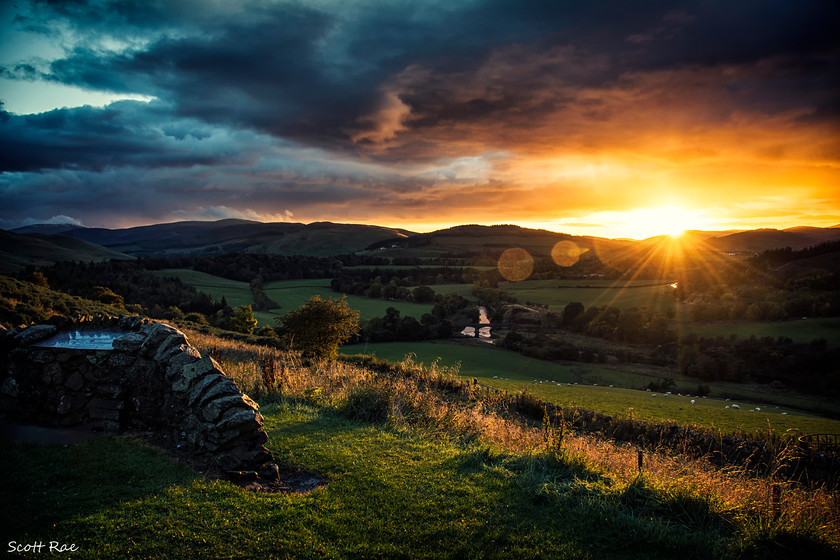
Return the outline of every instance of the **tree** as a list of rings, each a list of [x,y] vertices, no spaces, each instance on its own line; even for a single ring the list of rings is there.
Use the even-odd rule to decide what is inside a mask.
[[[235,331],[247,334],[252,334],[257,325],[257,321],[253,314],[253,310],[251,305],[244,305],[236,308],[233,313],[230,320],[231,329]]]
[[[315,358],[334,358],[337,354],[338,347],[357,333],[359,329],[358,312],[350,307],[344,297],[337,300],[330,299],[324,300],[318,294],[305,302],[305,304],[296,310],[291,311],[278,320],[286,330],[285,337],[291,346],[298,348],[306,355]]]
[[[585,310],[585,308],[583,304],[579,302],[571,302],[565,306],[562,315],[562,321],[564,325],[568,326],[572,324],[574,320],[583,314]]]

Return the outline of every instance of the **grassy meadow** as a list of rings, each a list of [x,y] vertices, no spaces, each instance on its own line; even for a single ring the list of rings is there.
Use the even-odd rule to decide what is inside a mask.
[[[638,390],[649,382],[661,380],[663,374],[646,374],[598,364],[572,363],[556,363],[539,360],[477,342],[466,344],[437,341],[418,343],[384,343],[344,346],[340,351],[345,354],[371,354],[380,359],[399,362],[407,357],[416,362],[428,365],[436,362],[443,367],[456,367],[464,378],[477,378],[483,385],[510,392],[524,391],[563,407],[577,407],[610,415],[660,423],[674,423],[684,425],[700,425],[729,432],[745,430],[749,432],[772,430],[780,434],[789,430],[804,433],[840,433],[840,422],[808,411],[825,409],[835,417],[840,416],[838,404],[811,397],[768,392],[766,388],[733,384],[709,384],[713,394],[707,398],[688,396],[696,393],[697,381],[677,380],[671,395]],[[732,409],[731,404],[739,404],[740,410]]]
[[[157,275],[167,277],[175,277],[185,284],[193,287],[200,292],[206,293],[215,300],[220,302],[223,297],[232,308],[244,305],[253,305],[254,303],[249,283],[227,279],[206,273],[189,269],[164,269],[151,272]]]
[[[268,298],[277,303],[279,307],[266,311],[255,311],[254,315],[258,322],[258,326],[276,326],[276,319],[303,305],[306,300],[316,295],[326,298],[338,299],[344,295],[331,290],[329,279],[307,279],[270,282],[264,285],[264,292]],[[249,283],[231,280],[189,269],[167,269],[154,272],[159,275],[176,278],[219,301],[224,297],[229,306],[254,305]],[[402,316],[413,316],[419,319],[423,314],[431,311],[433,305],[401,301],[382,300],[347,294],[346,299],[351,307],[359,311],[361,320],[384,316],[388,307],[395,307],[399,309]]]
[[[693,333],[699,336],[708,338],[736,336],[740,338],[748,338],[752,336],[759,338],[769,337],[773,338],[786,337],[798,343],[808,343],[816,339],[825,339],[829,345],[840,345],[840,318],[834,317],[824,318],[806,318],[788,321],[766,322],[725,322],[703,323],[679,322],[674,325],[675,331],[681,335]]]
[[[673,309],[675,304],[670,283],[653,283],[649,281],[623,281],[619,283],[611,281],[587,279],[583,280],[528,280],[512,283],[502,283],[499,287],[513,293],[521,303],[530,302],[547,305],[550,310],[559,313],[569,302],[581,302],[585,307],[610,305],[623,310],[634,307],[645,310],[657,311],[664,313]]]
[[[265,285],[264,290],[267,296],[273,301],[277,302],[281,307],[275,311],[280,315],[297,308],[304,304],[306,300],[316,295],[320,295],[324,299],[328,298],[339,299],[343,294],[331,290],[329,278],[317,280],[293,280],[272,282]],[[346,299],[349,305],[360,312],[360,319],[365,320],[385,315],[387,308],[392,307],[399,309],[402,316],[413,316],[419,319],[423,314],[431,311],[433,305],[401,301],[396,301],[377,299],[354,295],[345,295]]]

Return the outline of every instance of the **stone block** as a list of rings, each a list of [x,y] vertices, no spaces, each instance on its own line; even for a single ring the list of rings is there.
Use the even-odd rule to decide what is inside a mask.
[[[131,331],[135,330],[139,328],[144,324],[145,318],[138,316],[132,316],[130,317],[122,317],[117,320],[116,324],[118,328]]]
[[[85,381],[83,377],[77,371],[70,375],[70,376],[65,383],[65,385],[69,390],[74,391],[78,391],[82,389],[85,385]]]
[[[20,392],[20,388],[18,383],[16,379],[12,377],[7,377],[0,386],[0,393],[8,396],[13,398],[18,396]]]
[[[198,404],[199,407],[203,407],[208,403],[216,399],[226,396],[241,394],[233,381],[223,375],[222,381],[212,386],[202,397]]]
[[[55,325],[45,324],[43,325],[35,325],[22,329],[14,335],[14,342],[20,346],[28,346],[41,341],[55,334],[58,330]]]
[[[171,380],[177,376],[182,370],[184,366],[195,362],[202,358],[198,350],[191,346],[181,345],[179,348],[180,352],[173,355],[166,364],[166,375],[167,379]]]
[[[115,411],[122,410],[124,407],[124,402],[120,400],[97,398],[93,398],[95,399],[91,399],[89,406],[92,409],[112,410]]]
[[[44,384],[48,386],[60,385],[63,379],[61,367],[58,363],[53,362],[45,365],[42,371],[41,379]]]
[[[220,374],[208,374],[195,384],[190,391],[188,398],[188,406],[194,407],[201,397],[210,387],[224,379],[224,376]]]
[[[279,473],[279,469],[277,465],[272,462],[268,462],[259,469],[258,473],[261,479],[265,480],[270,481],[278,480],[280,478]]]
[[[224,430],[234,428],[238,428],[252,424],[256,424],[258,427],[262,425],[262,419],[260,415],[251,409],[245,410],[237,410],[225,417],[216,424],[217,430]]]
[[[114,350],[124,352],[133,353],[139,351],[143,344],[146,340],[146,336],[138,332],[129,332],[115,339],[112,344]]]
[[[141,347],[141,352],[147,355],[153,356],[158,350],[161,344],[169,337],[180,332],[176,329],[162,323],[153,323],[142,328],[140,332],[146,336],[146,340]]]
[[[180,393],[186,393],[192,388],[193,384],[206,375],[213,373],[222,374],[221,370],[216,362],[208,356],[206,356],[195,362],[184,366],[180,374],[174,380],[172,386],[173,390]]]
[[[108,361],[109,366],[116,368],[128,368],[134,363],[135,359],[132,355],[119,352],[114,352]]]
[[[125,393],[125,389],[121,386],[117,384],[101,384],[97,385],[95,389],[96,393],[102,397],[113,399],[119,398]]]
[[[181,334],[172,334],[166,339],[161,344],[154,356],[154,360],[162,365],[166,363],[179,352],[185,351],[188,346],[185,335]]]
[[[107,361],[111,356],[111,351],[92,351],[88,350],[86,354],[86,358],[89,363],[94,366],[97,367],[107,362]]]
[[[93,420],[106,420],[111,421],[118,422],[120,417],[120,412],[116,410],[97,409],[91,408],[88,412],[89,417]]]
[[[228,410],[235,407],[241,410],[246,404],[241,394],[225,396],[208,403],[202,410],[202,417],[209,422],[216,422]]]

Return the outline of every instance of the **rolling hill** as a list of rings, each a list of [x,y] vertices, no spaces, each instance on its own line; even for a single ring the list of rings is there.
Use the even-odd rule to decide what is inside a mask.
[[[63,234],[116,251],[135,256],[200,254],[211,255],[234,252],[278,254],[293,254],[313,256],[329,256],[355,252],[382,238],[389,237],[405,237],[413,235],[411,231],[376,226],[319,222],[308,224],[279,222],[273,223],[229,219],[209,222],[191,221],[160,224],[122,229],[88,228],[79,227],[63,230]],[[36,226],[29,226],[30,232]]]
[[[0,230],[0,273],[9,273],[24,269],[27,266],[43,266],[62,261],[80,261],[89,262],[113,259],[133,259],[131,256],[69,236],[34,233],[28,234],[21,234]]]
[[[840,240],[840,226],[835,226],[831,228],[797,227],[782,230],[774,229],[759,229],[739,232],[728,235],[711,238],[705,241],[708,245],[722,252],[745,252],[758,253],[772,249],[789,247],[795,250],[815,246],[828,241]]]

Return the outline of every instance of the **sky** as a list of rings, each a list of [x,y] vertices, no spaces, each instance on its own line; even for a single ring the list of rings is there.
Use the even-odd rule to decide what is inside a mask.
[[[0,0],[0,229],[36,223],[64,223],[113,228],[177,221],[237,218],[264,221],[367,223],[425,232],[463,223],[514,224],[580,235],[641,238],[688,229],[716,230],[840,225],[840,3],[833,0],[684,0],[629,2],[622,0],[309,0],[305,1],[147,0]]]

